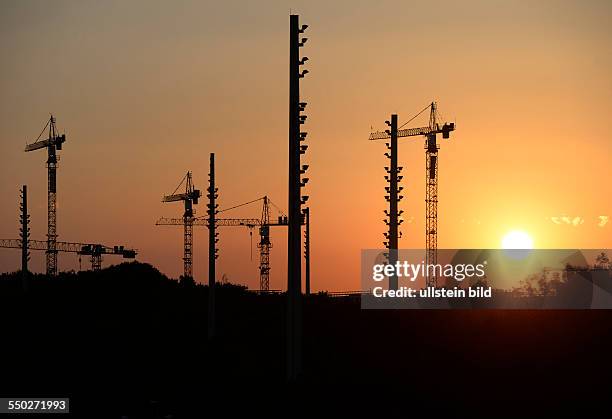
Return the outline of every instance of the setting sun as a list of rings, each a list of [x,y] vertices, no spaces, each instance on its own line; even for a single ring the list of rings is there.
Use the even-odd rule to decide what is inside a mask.
[[[533,241],[531,237],[526,232],[522,231],[511,231],[505,235],[502,240],[502,249],[533,249]]]

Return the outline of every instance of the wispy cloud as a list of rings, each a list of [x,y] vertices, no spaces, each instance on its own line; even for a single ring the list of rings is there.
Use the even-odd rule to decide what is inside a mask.
[[[564,215],[562,216],[558,216],[546,217],[552,222],[557,225],[569,225],[575,227],[579,226],[585,223],[585,218],[578,216],[568,216]],[[608,224],[610,220],[610,216],[605,215],[598,216],[597,226],[602,228]]]
[[[584,223],[585,222],[584,218],[583,218],[579,216],[572,217],[568,216],[552,216],[554,217],[550,217],[551,221],[556,224],[559,225],[563,224],[570,225],[576,227]]]

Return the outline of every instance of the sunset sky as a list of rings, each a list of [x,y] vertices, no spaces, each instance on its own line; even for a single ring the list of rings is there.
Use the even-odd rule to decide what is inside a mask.
[[[367,141],[371,128],[381,129],[391,113],[398,113],[400,125],[435,99],[444,118],[457,122],[457,129],[440,149],[439,248],[498,248],[508,230],[527,231],[538,248],[609,248],[612,243],[612,202],[610,187],[612,160],[609,122],[612,105],[612,3],[607,1],[375,1],[5,1],[0,4],[0,95],[1,238],[17,238],[19,187],[28,184],[33,239],[46,240],[46,151],[24,153],[24,145],[35,140],[51,112],[67,136],[58,171],[58,240],[126,245],[139,249],[138,260],[152,264],[174,278],[182,273],[182,227],[155,227],[157,217],[181,217],[181,203],[161,203],[162,196],[173,191],[187,170],[193,171],[195,186],[206,189],[209,153],[216,152],[220,209],[268,195],[274,203],[287,210],[288,50],[289,13],[297,13],[308,27],[305,52],[309,73],[302,84],[302,99],[308,102],[308,150],[303,162],[310,165],[306,194],[310,195],[313,289],[347,290],[359,288],[360,250],[383,246],[385,143]],[[400,139],[399,160],[404,169],[402,248],[424,247],[424,154],[422,138]],[[258,285],[257,231],[253,236],[253,261],[250,257],[249,232],[244,228],[221,229],[218,274],[255,289]],[[271,290],[286,287],[286,231],[272,229]],[[206,282],[207,230],[196,227],[194,273],[198,282]],[[0,271],[19,269],[19,250],[0,249]],[[260,204],[223,214],[228,217],[260,217]],[[60,270],[79,268],[77,256],[59,253]],[[33,252],[31,270],[44,272],[44,252]],[[205,214],[205,203],[198,204],[197,215]],[[427,125],[425,116],[410,126]],[[105,265],[119,260],[107,256]]]

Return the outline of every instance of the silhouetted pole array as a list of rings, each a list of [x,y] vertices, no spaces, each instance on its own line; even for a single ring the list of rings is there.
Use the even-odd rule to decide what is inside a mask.
[[[216,261],[218,257],[218,250],[216,246],[218,239],[218,234],[216,231],[216,219],[217,209],[216,198],[218,198],[218,190],[215,186],[215,176],[214,153],[210,153],[210,166],[208,196],[209,200],[208,209],[209,249],[209,274],[208,283],[209,287],[208,318],[208,338],[211,339],[215,336],[215,317],[216,313],[215,302],[215,279],[216,275],[215,271]]]
[[[290,381],[296,380],[301,372],[301,331],[302,327],[301,310],[301,224],[302,216],[301,207],[309,197],[301,195],[301,189],[307,182],[309,178],[301,178],[309,166],[301,166],[301,155],[306,152],[307,146],[300,143],[305,140],[307,133],[300,130],[300,125],[304,123],[307,117],[302,114],[306,106],[306,102],[300,102],[300,79],[307,74],[308,70],[300,71],[300,66],[307,61],[307,57],[300,59],[299,48],[304,46],[307,38],[300,39],[300,34],[305,32],[307,25],[299,26],[299,15],[291,15],[290,19],[289,108],[289,169],[288,214],[289,220],[288,243],[287,327],[287,376]]]
[[[402,221],[398,219],[402,212],[398,211],[399,202],[403,197],[398,194],[403,188],[398,186],[401,176],[398,176],[402,169],[398,164],[398,118],[396,114],[391,115],[391,122],[384,121],[391,129],[387,131],[390,137],[390,143],[386,143],[389,151],[384,154],[390,161],[390,167],[385,167],[387,174],[384,179],[390,184],[385,189],[388,194],[385,199],[389,202],[389,210],[384,210],[388,218],[384,220],[388,227],[388,232],[384,234],[386,239],[384,244],[388,251],[388,260],[390,265],[395,265],[398,259],[398,239],[399,237],[398,228]],[[389,277],[389,289],[395,290],[398,289],[398,277],[395,275]]]
[[[309,226],[310,214],[309,207],[305,207],[303,211],[305,219],[304,248],[305,270],[305,294],[309,296],[311,291],[310,276],[310,230]]]

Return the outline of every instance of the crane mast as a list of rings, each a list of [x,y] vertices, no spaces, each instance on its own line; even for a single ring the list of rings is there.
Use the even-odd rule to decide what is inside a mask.
[[[269,231],[270,227],[270,211],[268,201],[268,197],[264,196],[263,201],[263,205],[261,219],[261,226],[259,227],[260,233],[260,241],[258,245],[258,248],[260,252],[260,264],[259,268],[260,272],[260,291],[269,291],[270,260],[270,250],[272,247]]]
[[[193,205],[198,203],[198,200],[201,196],[201,191],[194,187],[192,179],[192,174],[189,170],[179,185],[171,195],[167,195],[163,197],[162,202],[171,202],[184,201],[184,212],[182,222],[184,229],[184,254],[183,258],[184,264],[184,278],[193,278],[192,264],[193,256],[193,223],[195,211]],[[185,192],[177,194],[177,192],[184,182],[185,186]]]
[[[66,140],[65,134],[61,135],[57,134],[55,119],[52,114],[43,131],[49,126],[48,136],[47,140],[39,141],[40,137],[33,143],[26,145],[25,152],[46,148],[48,152],[47,166],[48,172],[48,228],[47,239],[46,262],[46,273],[52,276],[56,276],[58,271],[57,253],[57,204],[57,187],[56,178],[58,157],[56,152],[62,149],[62,145]]]
[[[425,181],[426,185],[426,213],[425,228],[426,246],[425,265],[437,265],[437,237],[438,215],[438,169],[437,160],[439,147],[436,140],[436,134],[435,129],[437,125],[436,117],[437,107],[435,102],[431,102],[431,107],[429,125],[431,131],[426,137],[425,147],[426,153],[426,177]],[[437,287],[437,282],[436,269],[431,270],[427,269],[426,282],[426,287]]]

